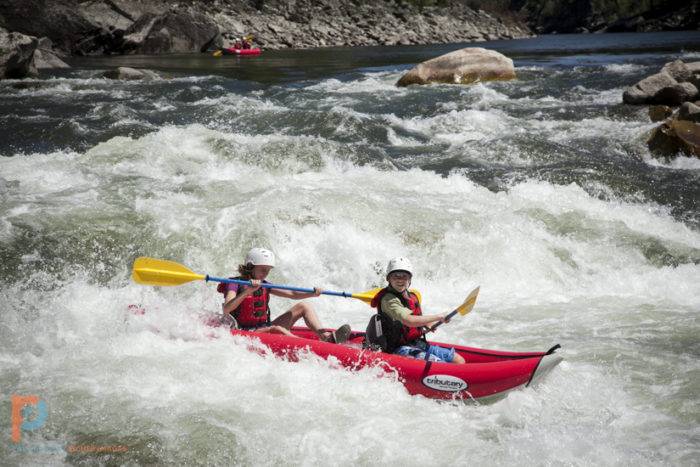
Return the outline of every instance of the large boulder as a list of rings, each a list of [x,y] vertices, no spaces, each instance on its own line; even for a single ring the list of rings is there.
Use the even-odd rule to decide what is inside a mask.
[[[685,63],[679,60],[665,64],[660,72],[643,79],[634,85],[626,89],[623,94],[623,102],[628,104],[637,105],[653,104],[673,106],[679,106],[684,102],[693,100],[698,97],[700,86],[700,62]]]
[[[122,50],[125,52],[143,54],[172,53],[200,52],[212,47],[220,47],[222,43],[218,26],[209,18],[199,13],[187,13],[172,11],[163,14],[156,14],[148,13],[143,15],[125,31],[123,39]]]
[[[691,102],[684,102],[679,109],[677,118],[680,120],[692,121],[700,124],[700,106],[700,102],[693,103]]]
[[[441,83],[462,84],[468,84],[482,81],[503,80],[509,80],[517,78],[515,72],[512,60],[496,51],[475,47],[471,47],[452,52],[427,61],[418,65],[401,77],[397,83],[400,87],[415,84]]]
[[[82,16],[81,7],[76,0],[64,0],[60,1],[44,0],[19,0],[15,1],[0,1],[0,24],[9,30],[16,31],[35,37],[49,37],[58,48],[66,52],[72,52],[74,44],[87,35],[92,34],[97,27]]]
[[[662,121],[664,120],[673,114],[673,110],[671,107],[664,105],[656,105],[650,107],[648,111],[649,116],[651,121],[654,122]]]
[[[140,70],[129,67],[118,67],[118,68],[106,71],[101,76],[105,78],[119,80],[127,80],[131,81],[136,80],[140,80],[149,81],[161,79],[158,74],[150,70]]]
[[[676,60],[676,61],[665,64],[661,71],[665,72],[675,79],[678,82],[683,82],[687,81],[691,78],[692,74],[691,68],[681,60]]]
[[[38,41],[38,45],[34,55],[34,64],[37,69],[67,68],[71,67],[63,61],[58,55],[53,48],[53,45],[51,40],[47,38],[40,38]]]
[[[686,154],[700,157],[700,124],[694,122],[683,120],[673,120],[671,126],[677,136],[682,143],[681,151]]]
[[[38,37],[46,37],[52,40],[55,50],[73,55],[84,55],[120,52],[124,31],[134,23],[135,19],[146,13],[162,14],[169,9],[168,2],[157,0],[60,0],[9,0],[0,2],[0,25],[7,29]]]
[[[34,64],[34,54],[39,42],[36,38],[13,32],[9,32],[4,29],[0,28],[0,79],[20,79],[29,76],[37,76],[37,70]]]
[[[653,104],[659,104],[673,106],[679,106],[684,102],[692,100],[696,98],[698,94],[698,89],[692,84],[688,82],[683,82],[662,88],[652,97],[651,102]]]
[[[660,72],[643,79],[623,92],[623,102],[628,104],[641,105],[653,103],[654,96],[664,88],[673,86],[679,83],[669,74],[665,72]]]
[[[700,157],[700,123],[682,119],[677,115],[663,122],[659,127],[653,129],[647,142],[647,144],[652,154],[658,157],[672,158],[680,154],[691,156]]]

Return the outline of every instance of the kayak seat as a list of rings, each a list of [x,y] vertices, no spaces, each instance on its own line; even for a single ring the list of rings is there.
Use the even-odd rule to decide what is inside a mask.
[[[348,339],[351,333],[351,328],[349,324],[344,324],[336,330],[331,333],[331,338],[328,340],[333,343],[340,344],[345,343]]]
[[[381,322],[378,315],[376,314],[370,318],[367,328],[366,327],[365,339],[363,343],[363,348],[364,348],[376,351],[385,351],[388,346],[386,336],[383,334]]]

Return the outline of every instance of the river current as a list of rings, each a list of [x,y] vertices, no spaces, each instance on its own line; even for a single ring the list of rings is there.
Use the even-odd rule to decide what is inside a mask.
[[[669,161],[652,159],[644,141],[653,125],[645,108],[622,105],[622,90],[674,60],[700,61],[700,32],[643,34],[570,35],[470,44],[495,49],[514,59],[518,80],[462,86],[394,87],[399,76],[416,63],[467,45],[278,51],[251,58],[188,56],[82,58],[71,61],[73,68],[22,81],[0,80],[0,424],[0,464],[116,463],[286,465],[696,465],[700,456],[700,321],[700,160],[683,156]],[[422,292],[427,313],[449,311],[477,284],[482,289],[474,311],[441,327],[435,339],[491,349],[540,351],[560,342],[565,360],[539,386],[514,392],[491,404],[450,404],[407,395],[402,385],[377,370],[339,371],[334,363],[306,354],[298,364],[248,352],[246,342],[204,325],[204,317],[221,309],[215,286],[197,282],[168,289],[139,286],[130,280],[131,262],[142,255],[174,260],[204,274],[230,276],[251,246],[270,247],[279,257],[272,282],[358,293],[383,284],[383,269],[391,256],[408,256],[416,267],[412,285]],[[357,300],[322,297],[312,301],[324,325],[364,329],[372,310]],[[23,431],[20,443],[11,440],[11,395],[36,395],[46,403],[47,418],[38,429]],[[165,79],[145,82],[116,82],[99,77],[102,72],[120,64],[157,70]],[[273,298],[273,317],[293,303]]]

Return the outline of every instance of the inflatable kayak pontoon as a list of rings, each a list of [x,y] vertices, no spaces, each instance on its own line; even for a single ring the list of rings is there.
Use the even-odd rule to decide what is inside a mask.
[[[545,352],[512,352],[481,349],[435,342],[430,343],[453,348],[466,360],[466,364],[432,362],[363,348],[364,332],[353,331],[346,343],[338,344],[320,341],[314,331],[301,327],[293,327],[292,331],[296,337],[278,334],[260,333],[232,329],[230,333],[256,339],[276,355],[292,361],[298,361],[297,351],[308,350],[323,358],[334,357],[347,369],[357,369],[369,366],[381,367],[388,373],[395,372],[410,394],[437,399],[465,399],[486,400],[503,396],[510,390],[531,385],[539,380],[564,359],[554,353],[561,346],[555,345]]]
[[[260,48],[242,49],[230,48],[221,49],[223,55],[260,55],[262,51]]]

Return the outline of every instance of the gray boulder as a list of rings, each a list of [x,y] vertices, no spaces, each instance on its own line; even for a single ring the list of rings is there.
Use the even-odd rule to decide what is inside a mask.
[[[96,29],[95,25],[84,18],[81,13],[81,7],[76,0],[53,1],[49,0],[20,0],[16,1],[0,1],[0,23],[9,30],[18,31],[31,36],[40,37],[50,37],[59,49],[69,52],[73,50],[73,45]]]
[[[654,122],[662,121],[664,120],[673,114],[673,110],[669,106],[663,105],[654,105],[649,108],[648,113],[651,121]]]
[[[669,105],[672,106],[680,106],[683,102],[695,99],[698,94],[698,89],[692,84],[688,82],[683,82],[681,83],[677,83],[673,85],[664,87],[655,93],[650,103]]]
[[[684,102],[680,108],[677,116],[678,120],[682,120],[696,122],[696,123],[700,122],[700,106],[696,103],[688,102]]]
[[[452,52],[424,62],[416,66],[400,78],[396,85],[401,87],[416,84],[440,83],[463,84],[469,84],[482,81],[501,80],[510,80],[516,78],[512,60],[496,51],[475,47],[471,47]]]
[[[155,72],[148,70],[140,70],[128,67],[118,67],[118,68],[106,71],[101,76],[105,78],[119,80],[143,80],[147,81],[160,79],[160,76]]]
[[[29,76],[37,76],[37,70],[34,64],[34,54],[39,42],[36,38],[15,32],[9,32],[4,29],[0,28],[0,79],[20,79]]]
[[[672,76],[665,72],[661,72],[645,78],[633,86],[624,91],[623,96],[623,102],[628,104],[637,105],[641,105],[651,103],[655,95],[664,88],[679,84]],[[661,104],[664,102],[656,102]]]
[[[687,81],[694,85],[696,88],[700,89],[700,62],[692,62],[690,63],[686,63],[686,65],[691,74]]]
[[[53,45],[51,40],[47,38],[40,38],[38,41],[38,46],[34,54],[34,64],[37,69],[67,68],[71,67],[63,61],[53,49]]]
[[[680,60],[676,60],[676,61],[665,64],[661,71],[667,73],[672,77],[678,82],[684,82],[689,80],[692,75],[692,71],[684,62]]]
[[[162,15],[149,13],[143,15],[124,32],[122,48],[124,52],[143,54],[172,53],[200,52],[212,47],[221,47],[222,41],[218,26],[212,20],[200,13],[168,12]]]

